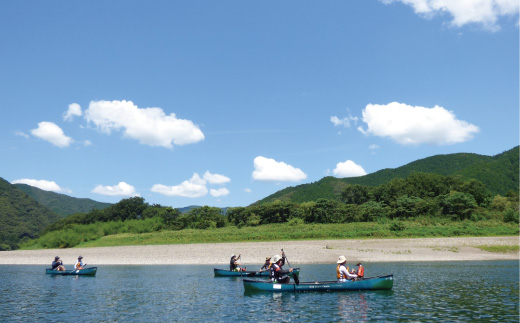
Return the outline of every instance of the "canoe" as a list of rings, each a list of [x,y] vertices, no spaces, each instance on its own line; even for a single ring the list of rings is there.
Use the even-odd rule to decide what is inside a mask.
[[[357,280],[350,280],[342,283],[335,281],[309,282],[301,282],[297,285],[294,283],[280,284],[269,281],[246,279],[243,280],[243,284],[246,291],[260,291],[283,292],[296,292],[319,291],[348,291],[371,290],[390,290],[393,286],[393,275],[387,275],[385,276],[374,277]]]
[[[220,269],[214,268],[214,273],[215,277],[229,276],[238,277],[269,277],[269,270],[263,271],[262,272],[258,271],[232,271],[224,269]],[[300,268],[293,268],[293,272],[297,275],[299,275]]]
[[[97,271],[97,267],[89,267],[91,268],[87,268],[80,270],[74,270],[58,271],[47,268],[46,270],[46,274],[55,275],[59,275],[63,276],[70,275],[76,275],[93,276],[95,275]]]

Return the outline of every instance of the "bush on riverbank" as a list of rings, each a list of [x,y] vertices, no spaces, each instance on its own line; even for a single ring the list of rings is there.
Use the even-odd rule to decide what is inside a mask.
[[[406,238],[484,236],[513,236],[519,234],[519,225],[493,220],[474,222],[469,220],[456,222],[431,219],[423,219],[423,221],[388,221],[333,224],[301,224],[287,223],[263,225],[252,227],[243,227],[229,226],[211,229],[157,230],[162,224],[162,218],[153,218],[145,221],[131,220],[123,222],[108,223],[93,225],[77,225],[61,231],[50,232],[38,239],[22,245],[22,249],[82,247],[120,246],[127,245],[208,243],[231,242],[249,242],[303,240],[385,238]]]

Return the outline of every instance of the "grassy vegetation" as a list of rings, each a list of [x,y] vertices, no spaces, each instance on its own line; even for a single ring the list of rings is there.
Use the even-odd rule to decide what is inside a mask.
[[[242,227],[228,226],[221,228],[206,229],[202,230],[194,229],[153,231],[153,226],[160,224],[151,220],[148,224],[149,229],[137,228],[130,221],[120,222],[115,222],[109,225],[114,234],[106,235],[103,229],[90,225],[78,225],[66,230],[51,232],[40,238],[22,246],[22,249],[35,249],[46,248],[50,240],[55,239],[66,241],[71,241],[71,235],[80,240],[74,247],[94,247],[140,245],[179,244],[204,243],[246,242],[305,240],[390,238],[444,237],[481,236],[514,236],[519,234],[519,228],[517,224],[491,220],[475,222],[469,220],[456,222],[431,219],[422,221],[401,221],[391,220],[376,222],[367,222],[332,224],[316,224],[288,223],[261,225],[254,227]],[[73,247],[68,244],[61,247]],[[95,228],[98,232],[92,232]]]
[[[479,246],[475,246],[478,248],[485,251],[496,253],[518,253],[519,251],[520,246],[518,245],[481,245]]]

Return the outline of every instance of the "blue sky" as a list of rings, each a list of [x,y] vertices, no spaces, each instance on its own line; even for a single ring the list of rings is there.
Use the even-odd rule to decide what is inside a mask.
[[[325,176],[352,177],[400,166],[432,155],[465,152],[492,156],[519,145],[519,2],[515,0],[474,0],[236,1],[7,1],[0,2],[0,133],[0,177],[12,183],[24,183],[76,197],[114,203],[131,196],[143,196],[148,203],[177,207],[192,205],[246,206],[285,187],[318,181]]]

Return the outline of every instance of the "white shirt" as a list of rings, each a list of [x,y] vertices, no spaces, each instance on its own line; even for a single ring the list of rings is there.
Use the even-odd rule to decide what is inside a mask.
[[[78,267],[78,263],[80,267],[84,267],[84,265],[82,261],[78,260],[75,264],[74,267],[74,269],[77,269]]]
[[[349,273],[344,265],[340,265],[339,270],[340,272],[343,276],[343,278],[339,278],[338,281],[339,282],[345,282],[347,277],[350,279],[358,277],[357,275]]]

